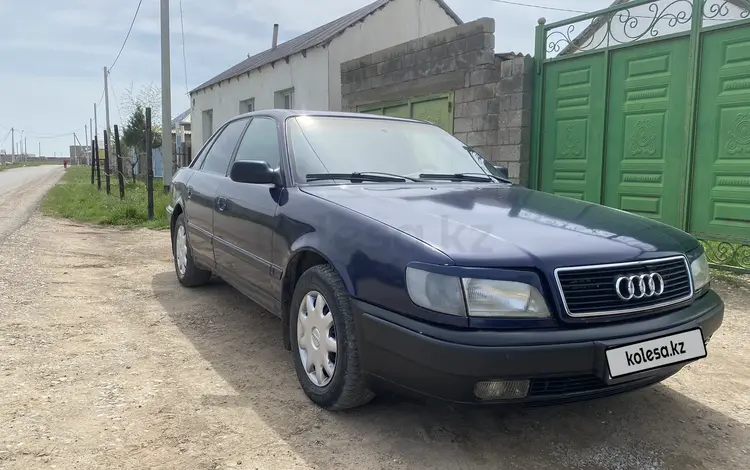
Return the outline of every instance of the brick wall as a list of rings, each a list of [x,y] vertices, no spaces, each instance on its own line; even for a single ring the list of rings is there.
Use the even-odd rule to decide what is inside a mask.
[[[359,107],[454,91],[454,136],[473,147],[491,161],[507,167],[511,178],[524,185],[528,183],[533,75],[533,58],[494,53],[494,19],[484,18],[392,47],[341,64],[343,110],[356,111]]]

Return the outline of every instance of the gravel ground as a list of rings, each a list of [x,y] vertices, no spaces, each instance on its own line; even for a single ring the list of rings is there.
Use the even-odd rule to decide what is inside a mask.
[[[328,413],[314,407],[298,388],[290,354],[282,348],[279,321],[221,281],[200,289],[181,289],[174,276],[167,232],[96,228],[34,215],[27,224],[0,242],[0,418],[0,468],[114,469],[127,468],[211,469],[238,468],[261,469],[500,469],[635,469],[750,468],[750,327],[747,318],[750,301],[750,280],[733,278],[716,282],[727,303],[726,321],[709,345],[709,355],[662,384],[626,395],[564,406],[532,409],[474,408],[394,397],[380,397],[368,407],[345,413]]]

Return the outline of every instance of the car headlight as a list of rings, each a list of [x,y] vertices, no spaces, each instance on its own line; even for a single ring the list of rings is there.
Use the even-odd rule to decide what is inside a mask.
[[[460,279],[458,278],[407,267],[406,274],[406,282],[409,295],[414,303],[424,308],[443,313],[462,316],[466,316],[466,311]]]
[[[546,318],[550,316],[550,312],[542,295],[534,286],[519,282],[483,279],[461,278],[429,272],[407,266],[406,275],[407,289],[413,302],[424,308],[443,313],[464,316],[483,317],[514,318]]]
[[[706,254],[704,252],[701,256],[692,261],[690,266],[691,268],[691,273],[693,280],[694,291],[698,291],[710,283],[710,271]]]

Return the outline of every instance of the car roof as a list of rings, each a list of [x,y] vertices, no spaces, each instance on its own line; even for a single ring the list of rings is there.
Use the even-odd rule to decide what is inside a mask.
[[[360,113],[323,111],[295,110],[279,109],[266,109],[247,113],[237,116],[231,119],[232,120],[256,116],[264,116],[273,117],[279,120],[284,120],[290,117],[305,116],[338,117],[344,117],[364,119],[398,121],[415,123],[430,124],[424,121],[388,116]]]

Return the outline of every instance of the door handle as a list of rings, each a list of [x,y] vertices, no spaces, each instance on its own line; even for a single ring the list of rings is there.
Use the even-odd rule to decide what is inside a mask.
[[[187,198],[190,199],[192,195],[193,189],[193,187],[192,186],[188,186],[187,189]]]
[[[226,209],[227,203],[227,201],[225,197],[218,197],[216,201],[216,206],[219,211],[222,212]]]

